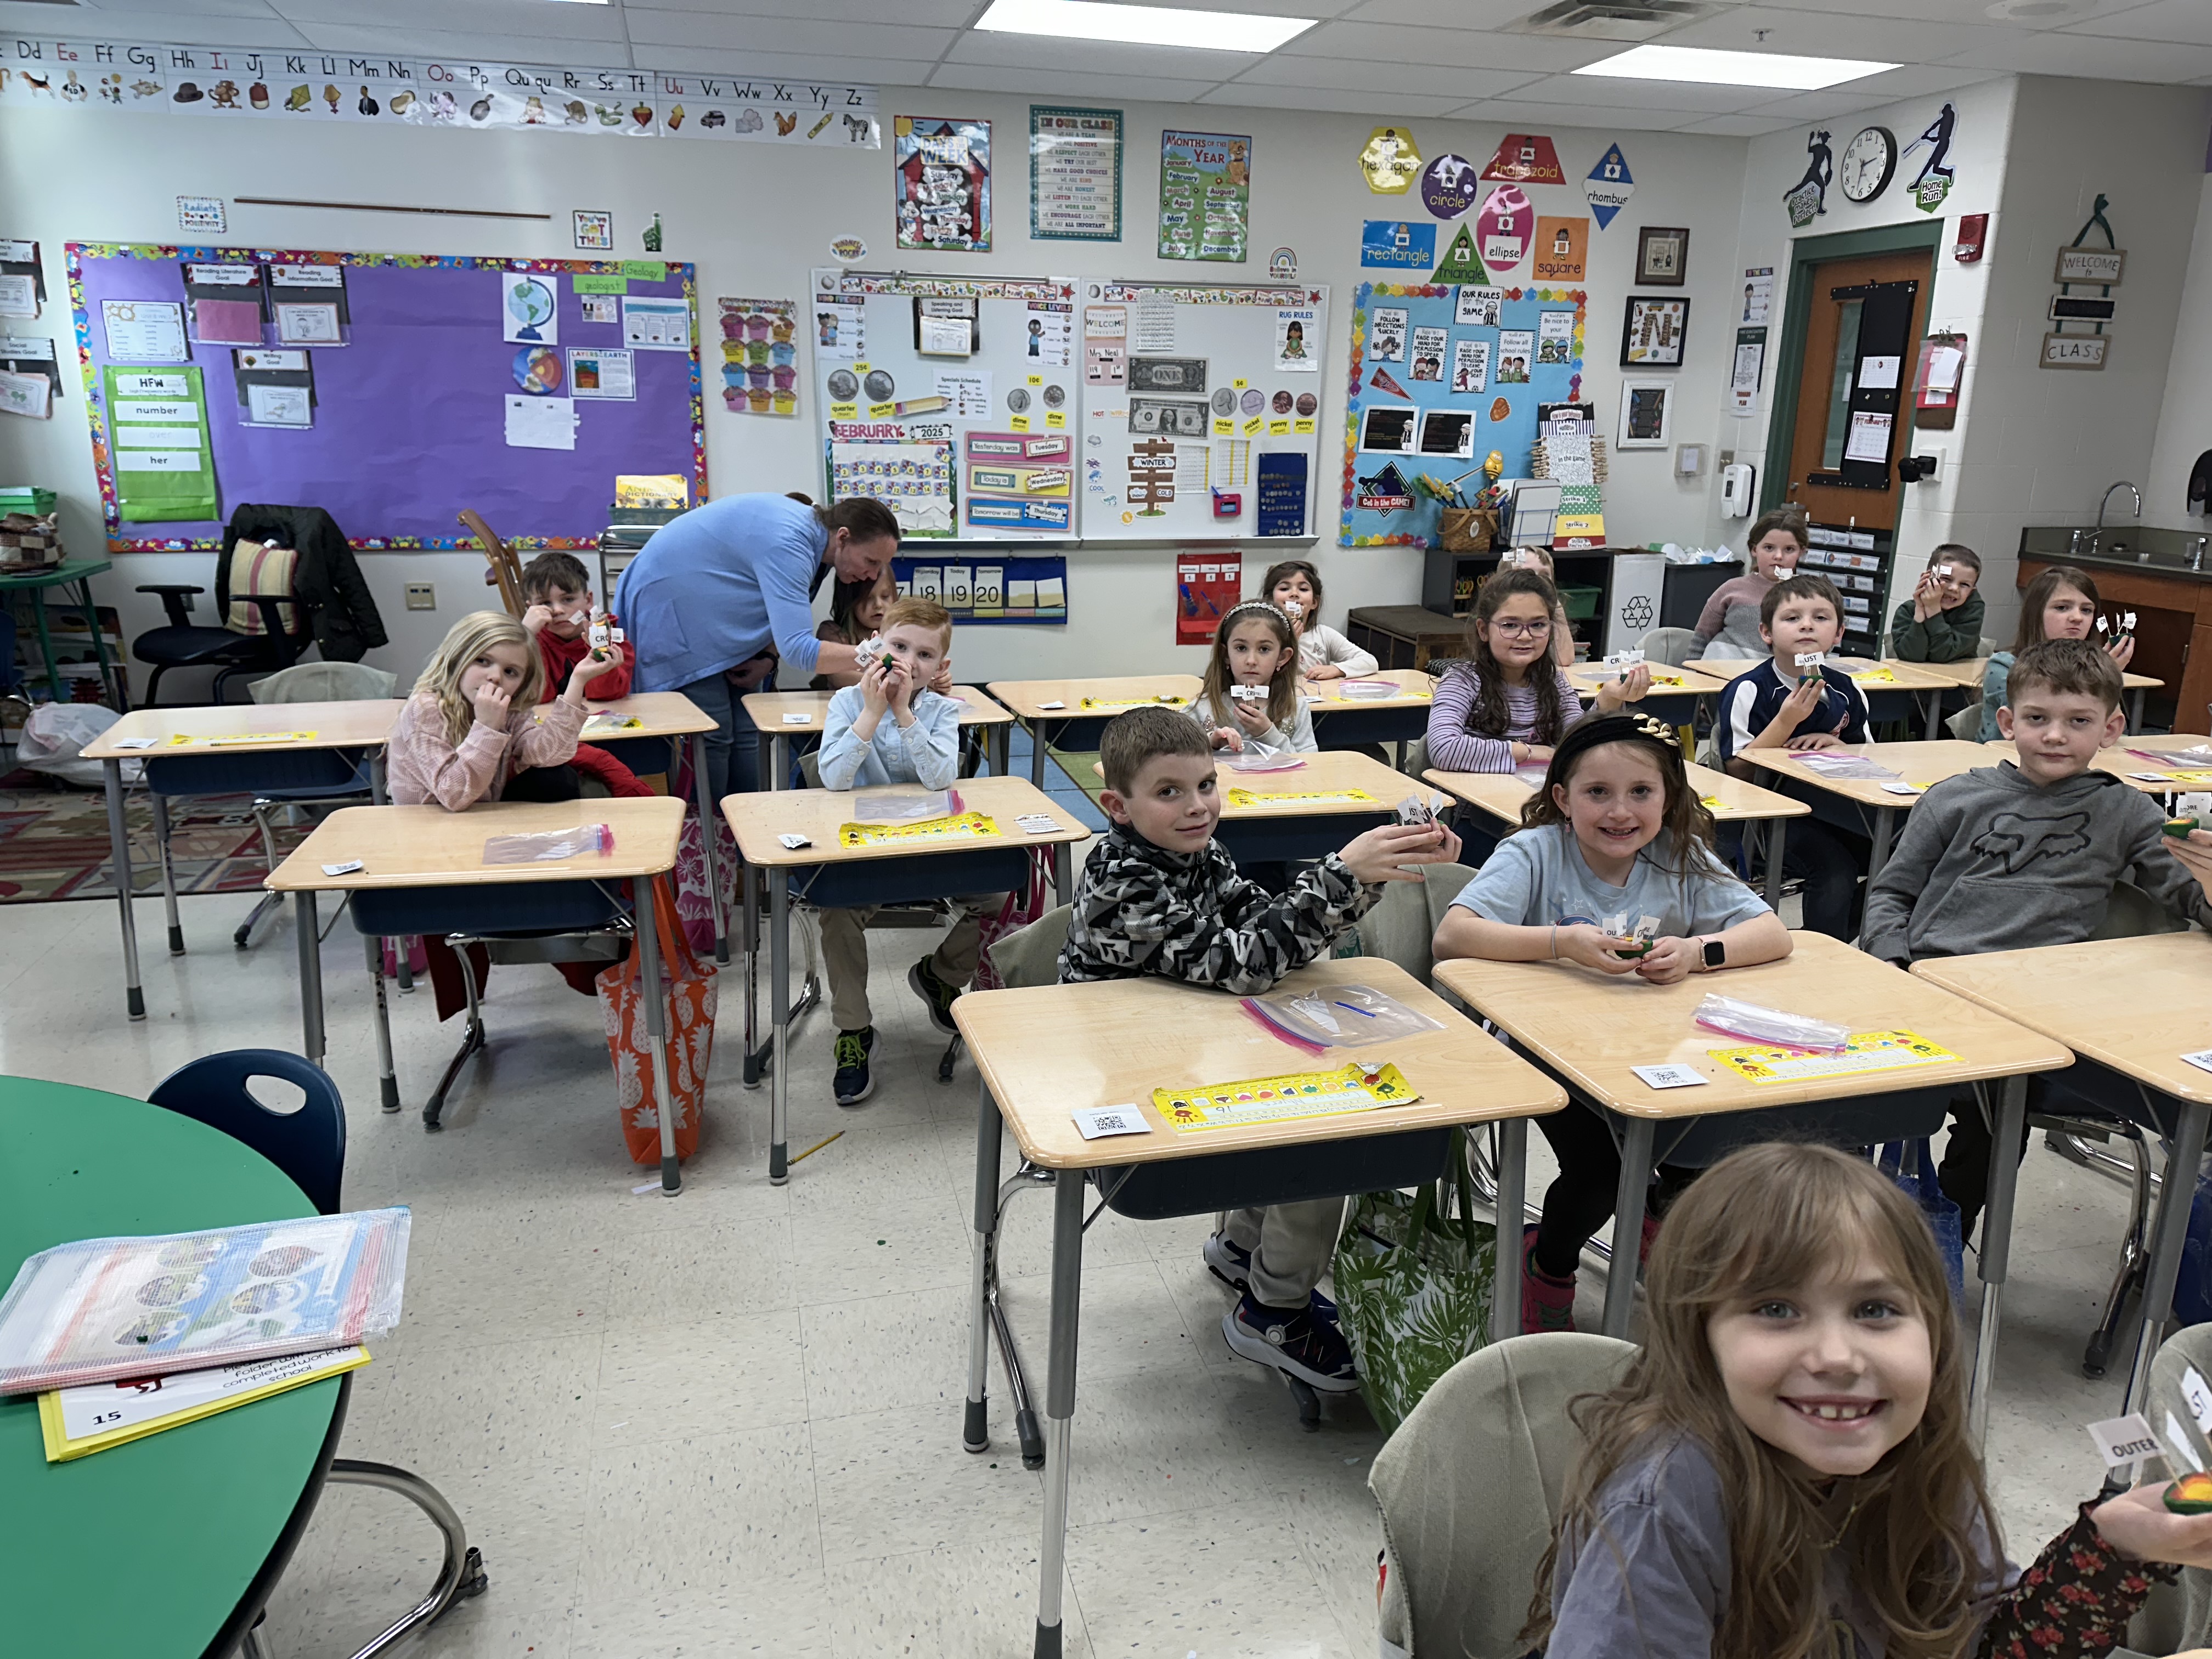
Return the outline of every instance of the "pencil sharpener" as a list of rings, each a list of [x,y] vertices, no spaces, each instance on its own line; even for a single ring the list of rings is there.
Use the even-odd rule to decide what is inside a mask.
[[[1232,520],[1241,516],[1243,509],[1241,492],[1234,492],[1214,489],[1212,493],[1213,517],[1218,520]]]

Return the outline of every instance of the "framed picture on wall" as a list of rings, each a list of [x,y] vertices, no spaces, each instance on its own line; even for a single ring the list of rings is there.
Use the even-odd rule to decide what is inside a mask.
[[[1681,286],[1686,282],[1687,249],[1690,233],[1687,228],[1644,227],[1639,232],[1635,279],[1638,286]]]
[[[1620,367],[1679,368],[1683,363],[1690,301],[1687,297],[1632,296],[1627,298],[1620,360]]]
[[[609,210],[578,210],[572,212],[574,246],[577,249],[586,251],[609,251],[614,247],[612,212]]]
[[[1620,449],[1665,448],[1670,441],[1672,382],[1662,380],[1623,380],[1615,447]]]

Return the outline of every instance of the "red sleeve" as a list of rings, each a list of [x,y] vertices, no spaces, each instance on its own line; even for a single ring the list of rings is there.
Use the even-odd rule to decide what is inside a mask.
[[[653,793],[638,780],[629,768],[607,751],[590,744],[579,744],[570,763],[580,775],[598,780],[617,798],[651,797]]]
[[[569,672],[587,649],[582,640],[568,641],[553,635],[549,629],[541,630],[535,637],[544,670],[545,683],[541,691],[540,702],[550,702],[560,695],[565,686]]]

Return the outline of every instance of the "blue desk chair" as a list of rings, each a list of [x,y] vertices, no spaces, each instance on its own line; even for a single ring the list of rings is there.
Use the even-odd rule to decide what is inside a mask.
[[[339,1091],[326,1073],[290,1052],[241,1048],[204,1057],[171,1073],[149,1092],[149,1102],[218,1130],[266,1158],[295,1182],[322,1215],[338,1213],[346,1139],[345,1117]],[[429,1516],[445,1540],[445,1559],[435,1583],[420,1602],[354,1656],[367,1659],[439,1617],[454,1601],[477,1595],[489,1585],[479,1551],[468,1544],[459,1516],[434,1487],[408,1471],[380,1463],[333,1458],[327,1471],[327,1481],[379,1487],[410,1499]],[[306,1097],[289,1112],[265,1105],[247,1086],[258,1076],[296,1085]],[[258,1613],[240,1650],[246,1659],[265,1659]],[[272,1587],[281,1575],[281,1560],[266,1577]],[[281,1547],[288,1557],[295,1535]]]

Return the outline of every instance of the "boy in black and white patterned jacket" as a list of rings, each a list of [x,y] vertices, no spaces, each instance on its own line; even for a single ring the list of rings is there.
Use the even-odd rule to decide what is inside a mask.
[[[1279,897],[1239,874],[1230,854],[1212,841],[1221,805],[1207,734],[1181,712],[1163,707],[1133,709],[1108,725],[1100,756],[1107,785],[1100,799],[1113,826],[1091,852],[1076,888],[1067,942],[1058,963],[1061,982],[1131,978],[1150,974],[1243,995],[1266,991],[1285,975],[1316,959],[1380,897],[1383,882],[1421,879],[1417,865],[1456,860],[1459,840],[1442,825],[1389,825],[1365,832],[1298,876]],[[1237,1211],[1223,1218],[1203,1252],[1210,1270],[1243,1294],[1223,1324],[1231,1348],[1332,1393],[1357,1388],[1356,1370],[1329,1301],[1314,1290],[1336,1243],[1341,1199]]]

